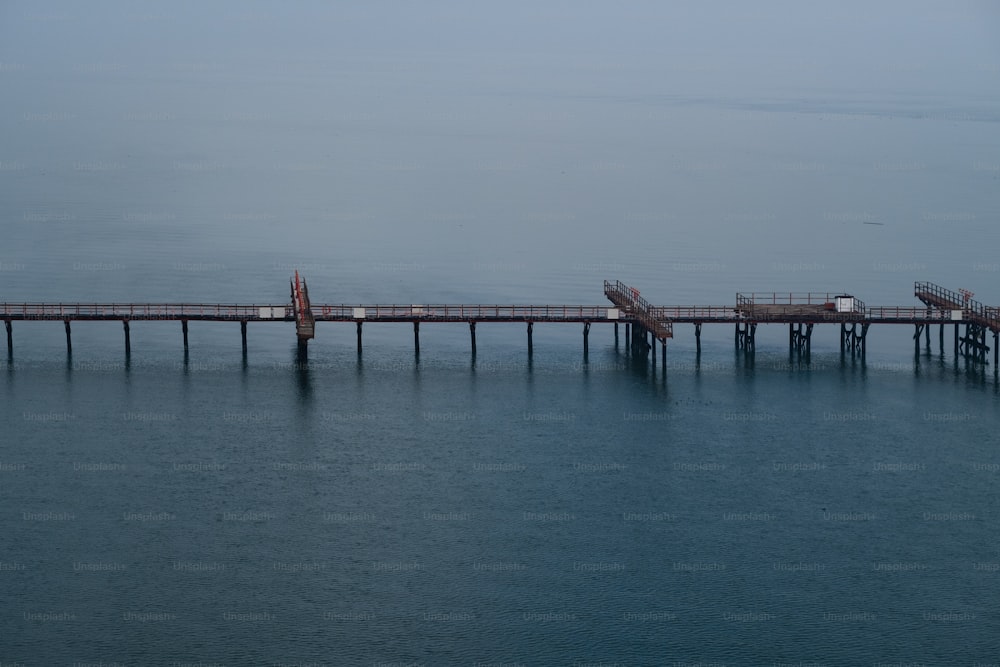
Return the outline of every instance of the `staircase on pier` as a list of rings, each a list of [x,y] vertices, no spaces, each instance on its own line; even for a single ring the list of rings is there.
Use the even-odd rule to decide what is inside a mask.
[[[625,318],[633,320],[634,324],[631,337],[631,346],[634,352],[645,355],[650,347],[646,340],[646,331],[652,333],[655,341],[662,341],[665,351],[666,338],[673,338],[672,322],[639,295],[638,290],[619,281],[612,282],[604,281],[604,291],[606,296],[621,312]],[[654,349],[654,363],[655,361],[655,346]]]

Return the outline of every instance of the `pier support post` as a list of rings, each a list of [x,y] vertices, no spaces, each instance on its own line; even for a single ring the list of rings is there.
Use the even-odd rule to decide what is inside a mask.
[[[930,325],[928,324],[924,326],[925,340],[925,345],[929,353],[930,350]]]
[[[7,339],[8,355],[11,355],[13,350],[12,335],[12,320],[5,320],[5,324]]]
[[[994,334],[993,359],[994,359],[994,371],[996,375],[1000,370],[1000,366],[998,366],[998,361],[1000,361],[1000,332],[995,331]]]
[[[959,335],[960,327],[958,321],[954,325],[954,354],[956,361],[959,353]]]
[[[944,325],[942,322],[939,326],[939,353],[942,358],[943,356],[944,332]]]
[[[130,325],[128,320],[123,320],[123,325],[125,340],[125,351],[126,355],[130,355]]]
[[[527,331],[528,353],[529,357],[531,357],[533,353],[533,322],[529,321],[527,324]],[[615,326],[617,327],[617,323]],[[617,347],[617,341],[616,344]]]
[[[356,322],[357,334],[357,351],[359,355],[362,353],[362,326],[363,324],[360,320]]]
[[[476,322],[471,320],[469,324],[470,326],[471,350],[472,356],[476,356],[477,349],[476,342]]]
[[[667,354],[667,345],[665,337],[662,341],[662,368],[664,380],[666,376],[667,364],[666,352]]]
[[[636,322],[631,326],[632,331],[629,344],[631,348],[632,355],[646,357],[649,353],[649,347],[647,331],[640,323]]]
[[[658,340],[654,335],[652,338],[651,354],[652,366],[655,372],[656,356],[656,349]]]
[[[696,354],[700,356],[701,350],[701,336],[702,322],[696,322],[695,325],[696,350]],[[664,339],[663,343],[665,349],[666,342]]]
[[[631,346],[630,326],[629,322],[625,322],[625,332],[626,345],[625,347],[627,353]]]
[[[182,320],[181,322],[182,326],[183,346],[185,350],[188,350],[189,345],[188,336],[188,320]]]
[[[71,331],[71,327],[70,320],[64,320],[65,332],[66,336],[67,348],[68,353],[72,353]]]
[[[616,349],[618,348],[619,344],[619,330],[618,323],[617,320],[614,324],[614,329],[615,345]]]
[[[589,350],[589,332],[591,324],[590,322],[585,322],[583,332],[583,347],[584,357],[588,356]]]
[[[247,351],[247,320],[241,320],[240,323],[241,327],[242,349],[243,354],[246,355]]]
[[[914,335],[915,347],[915,355],[919,355],[920,351],[920,335],[922,331],[924,325],[917,323],[919,324],[915,324],[915,331]]]
[[[413,324],[414,338],[415,352],[418,356],[420,351],[419,330],[419,321],[415,321]]]
[[[736,349],[742,348],[745,352],[755,352],[755,332],[757,324],[754,322],[746,322],[741,326],[740,322],[736,324]]]

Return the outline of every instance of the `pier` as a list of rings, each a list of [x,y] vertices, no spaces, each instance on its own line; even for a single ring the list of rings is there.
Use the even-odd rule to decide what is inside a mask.
[[[913,294],[921,306],[868,306],[856,296],[840,293],[757,292],[736,294],[735,304],[662,306],[650,304],[635,287],[616,281],[604,281],[604,295],[611,305],[563,305],[425,304],[390,305],[312,304],[306,282],[296,273],[290,281],[290,302],[282,304],[112,303],[0,303],[0,317],[6,325],[8,356],[13,356],[13,323],[17,321],[61,321],[64,325],[68,352],[72,352],[72,323],[76,321],[122,321],[126,355],[131,354],[130,323],[134,321],[180,321],[184,350],[188,350],[189,322],[239,322],[244,355],[247,351],[247,324],[266,322],[294,322],[300,352],[305,353],[309,341],[316,336],[317,323],[355,323],[358,355],[363,351],[363,326],[368,323],[412,323],[415,353],[420,354],[420,324],[433,323],[463,324],[469,326],[471,355],[477,355],[476,327],[480,324],[517,322],[526,324],[527,354],[532,356],[534,324],[582,324],[583,356],[588,356],[590,328],[593,324],[613,325],[616,348],[619,342],[619,326],[624,324],[626,351],[638,360],[651,356],[655,367],[658,345],[662,369],[666,371],[667,339],[672,339],[677,325],[693,324],[697,353],[700,357],[702,325],[710,324],[733,325],[735,349],[750,356],[756,351],[756,332],[758,325],[788,325],[790,353],[809,357],[814,327],[827,324],[839,326],[841,354],[866,356],[869,327],[888,324],[913,326],[914,351],[919,355],[922,336],[929,351],[931,327],[937,323],[940,353],[944,353],[945,325],[952,325],[954,355],[985,366],[992,359],[995,374],[1000,372],[1000,308],[990,307],[973,300],[968,290],[952,291],[932,283],[916,281]]]

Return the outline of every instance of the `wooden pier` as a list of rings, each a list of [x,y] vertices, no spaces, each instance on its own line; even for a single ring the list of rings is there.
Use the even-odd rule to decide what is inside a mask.
[[[296,273],[291,282],[290,303],[277,304],[115,303],[0,303],[0,317],[5,323],[9,356],[13,355],[13,321],[63,321],[68,351],[72,352],[72,321],[122,321],[126,354],[131,354],[130,321],[180,321],[185,351],[188,347],[188,324],[193,321],[240,322],[243,352],[247,351],[247,325],[251,322],[295,322],[297,341],[303,353],[319,322],[354,322],[357,329],[357,351],[361,354],[364,323],[412,323],[415,351],[419,353],[420,323],[461,323],[469,325],[472,355],[476,354],[476,328],[478,324],[520,322],[526,325],[528,354],[533,354],[533,331],[535,323],[574,323],[583,325],[583,353],[589,354],[589,331],[593,324],[613,324],[616,347],[619,340],[619,324],[625,324],[626,350],[640,360],[651,354],[655,366],[659,342],[662,368],[666,372],[666,341],[674,336],[675,324],[693,324],[698,355],[701,351],[701,329],[704,324],[733,324],[735,348],[751,355],[756,350],[756,328],[762,324],[789,325],[789,353],[810,354],[812,331],[817,324],[840,325],[840,352],[865,355],[868,329],[875,324],[912,324],[915,353],[919,354],[921,333],[929,350],[931,325],[939,324],[939,345],[943,355],[945,324],[954,325],[954,354],[985,365],[992,350],[994,372],[998,372],[1000,341],[1000,308],[986,306],[971,299],[971,291],[954,292],[928,282],[915,282],[914,295],[923,306],[867,306],[857,297],[841,293],[737,293],[734,305],[698,305],[658,306],[648,303],[635,288],[618,281],[604,283],[604,294],[612,305],[520,305],[446,304],[394,305],[312,304],[305,281]],[[988,332],[993,334],[992,348],[987,342]]]

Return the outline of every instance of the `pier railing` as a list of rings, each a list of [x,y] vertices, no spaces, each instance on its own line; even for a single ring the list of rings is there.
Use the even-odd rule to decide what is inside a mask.
[[[291,306],[284,304],[276,305],[197,304],[71,303],[26,303],[0,303],[0,317],[23,319],[58,320],[67,318],[78,319],[132,319],[136,320],[177,319],[204,319],[253,320],[287,319],[291,321],[294,317]]]
[[[380,320],[410,320],[414,319],[452,321],[479,321],[484,320],[505,321],[598,321],[607,319],[609,308],[604,306],[544,305],[528,305],[438,304],[414,305],[409,304],[377,305],[312,305],[312,311],[317,321]]]
[[[647,300],[640,296],[638,290],[619,281],[612,282],[605,280],[604,286],[605,295],[617,306],[640,322],[647,330],[652,332],[656,338],[663,339],[672,337],[672,323],[668,320],[660,318],[655,309]]]
[[[938,309],[951,310],[962,310],[964,319],[988,328],[994,331],[1000,331],[1000,309],[987,306],[978,301],[971,299],[971,292],[964,291],[956,292],[930,282],[917,281],[914,285],[914,293],[916,297],[928,305]]]
[[[856,297],[842,292],[838,294],[832,293],[794,292],[754,292],[750,293],[737,293],[737,305],[745,306],[760,305],[809,305],[824,306],[835,303],[838,297],[853,297],[856,310],[864,311],[864,303]]]

